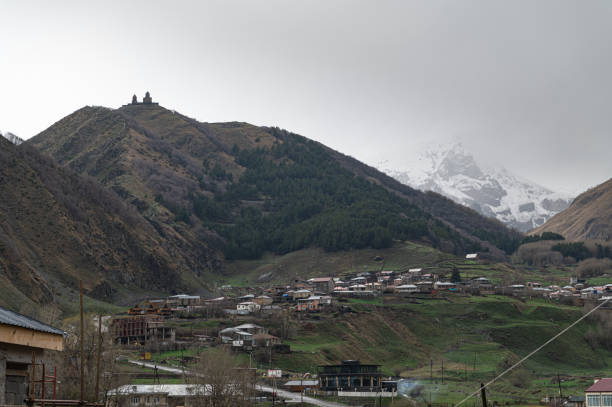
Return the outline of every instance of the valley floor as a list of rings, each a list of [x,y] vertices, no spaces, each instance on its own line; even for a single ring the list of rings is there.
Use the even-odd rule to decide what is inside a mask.
[[[296,321],[295,332],[286,343],[291,345],[291,354],[253,355],[252,364],[263,371],[270,367],[278,368],[297,377],[305,372],[315,372],[318,365],[335,363],[340,360],[357,359],[363,362],[380,364],[385,375],[406,378],[405,386],[410,387],[413,396],[423,404],[456,403],[479,388],[480,384],[490,380],[582,315],[583,309],[538,299],[522,301],[511,297],[493,296],[486,297],[450,295],[446,297],[401,304],[383,304],[380,299],[350,299],[344,303],[346,311],[340,314],[310,314]],[[594,379],[606,374],[612,364],[612,351],[596,346],[591,346],[586,338],[596,327],[595,322],[587,319],[508,375],[489,387],[488,396],[491,401],[514,404],[538,403],[543,397],[559,395],[558,376],[561,380],[562,395],[581,395]],[[223,326],[227,321],[219,320],[176,322],[181,327]],[[232,323],[251,322],[274,327],[275,321],[247,317]],[[217,346],[185,351],[194,356],[202,352],[216,352]],[[169,360],[173,352],[153,354],[153,361]],[[249,363],[247,354],[239,353],[235,356],[244,363]]]

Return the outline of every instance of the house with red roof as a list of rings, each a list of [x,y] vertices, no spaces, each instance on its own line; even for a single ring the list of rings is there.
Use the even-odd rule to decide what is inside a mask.
[[[586,407],[612,407],[612,378],[603,378],[601,379],[596,379],[593,385],[586,389],[585,393],[586,403]]]

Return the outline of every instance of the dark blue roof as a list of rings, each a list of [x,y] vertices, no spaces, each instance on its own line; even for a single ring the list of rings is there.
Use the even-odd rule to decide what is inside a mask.
[[[64,331],[28,317],[1,307],[0,308],[0,324],[16,326],[38,331],[61,335],[63,335]]]

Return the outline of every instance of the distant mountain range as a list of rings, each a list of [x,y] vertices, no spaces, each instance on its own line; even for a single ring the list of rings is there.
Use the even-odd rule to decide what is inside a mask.
[[[0,131],[0,135],[12,143],[16,145],[19,145],[25,141],[14,134],[10,132],[6,132]]]
[[[411,166],[409,170],[401,171],[386,168],[385,171],[401,182],[420,190],[437,192],[488,217],[494,217],[510,227],[525,232],[542,225],[550,218],[568,207],[573,199],[565,194],[554,192],[535,183],[521,178],[500,167],[489,167],[481,165],[459,142],[427,148]]]
[[[607,181],[579,195],[566,210],[556,215],[549,220],[542,226],[532,232],[539,234],[546,231],[558,233],[562,235],[569,240],[604,240],[609,241],[612,237],[612,178]]]

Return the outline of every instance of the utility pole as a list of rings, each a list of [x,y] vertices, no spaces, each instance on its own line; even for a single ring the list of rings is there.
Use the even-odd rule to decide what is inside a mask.
[[[560,379],[559,373],[557,373],[558,384],[559,390],[559,394],[561,400],[563,398]]]
[[[481,383],[481,391],[482,405],[483,407],[487,407],[486,391],[485,387],[483,383]]]
[[[84,402],[84,358],[85,360],[84,351],[84,332],[83,299],[83,288],[82,281],[79,281],[79,285],[80,293],[79,291],[80,305],[80,359],[81,357],[80,366],[80,404],[82,405]]]
[[[95,400],[97,401],[99,398],[99,391],[100,369],[100,362],[102,347],[102,336],[101,332],[102,314],[98,314],[98,348],[97,352],[96,371],[95,394]]]
[[[442,358],[441,367],[442,383],[443,385],[444,383],[444,363]]]

